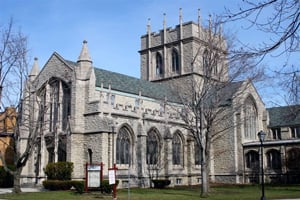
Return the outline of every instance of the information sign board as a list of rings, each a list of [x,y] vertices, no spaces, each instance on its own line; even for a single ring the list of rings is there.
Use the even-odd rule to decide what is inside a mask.
[[[101,185],[101,179],[100,177],[101,169],[100,165],[88,165],[87,168],[87,187],[92,188],[100,187]]]
[[[110,185],[115,184],[115,170],[113,169],[111,170],[109,170],[109,183]]]

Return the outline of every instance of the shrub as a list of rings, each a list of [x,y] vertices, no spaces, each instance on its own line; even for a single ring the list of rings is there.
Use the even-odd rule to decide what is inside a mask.
[[[45,189],[52,190],[70,190],[72,186],[72,181],[67,180],[69,181],[53,180],[45,180],[47,181],[43,181],[43,185]]]
[[[6,172],[3,166],[0,166],[0,187],[3,188],[13,187],[13,175],[12,175],[8,172]],[[8,168],[13,170],[16,168],[13,166],[8,166]]]
[[[113,185],[111,185],[109,184],[109,180],[103,180],[101,183],[101,191],[104,193],[111,194],[113,189]],[[118,185],[119,181],[117,179],[116,181],[116,185]]]
[[[81,194],[84,192],[84,181],[71,181],[71,185],[75,188],[78,193]]]
[[[154,188],[162,189],[169,185],[171,183],[170,180],[152,180],[152,181],[154,184]]]
[[[71,162],[58,162],[56,163],[49,163],[44,170],[46,175],[47,175],[48,180],[71,180],[71,176],[73,171],[73,163]]]

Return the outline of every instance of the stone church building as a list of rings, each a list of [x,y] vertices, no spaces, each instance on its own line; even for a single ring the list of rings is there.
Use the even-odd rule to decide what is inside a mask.
[[[69,161],[74,163],[73,179],[82,180],[85,176],[85,163],[103,163],[105,168],[104,174],[107,178],[108,170],[115,162],[118,168],[117,177],[120,181],[119,187],[126,187],[130,180],[130,186],[149,187],[149,178],[153,172],[160,178],[171,180],[171,185],[195,185],[201,182],[199,151],[195,141],[188,131],[184,128],[182,120],[171,104],[181,108],[176,92],[172,91],[166,83],[175,77],[183,84],[186,77],[195,76],[201,77],[205,75],[205,49],[207,44],[203,36],[207,31],[197,23],[191,22],[184,23],[180,22],[175,28],[164,28],[158,32],[152,32],[149,24],[147,34],[141,36],[140,63],[141,79],[136,78],[95,67],[89,53],[87,42],[83,42],[82,49],[77,60],[73,61],[67,60],[57,53],[53,53],[43,68],[40,70],[36,58],[27,83],[27,91],[24,95],[23,115],[38,120],[41,128],[38,135],[38,143],[22,173],[24,183],[39,183],[46,178],[43,169],[49,162]],[[259,95],[253,85],[248,80],[236,83],[232,83],[227,91],[228,99],[227,109],[233,111],[230,120],[239,125],[228,128],[221,138],[213,142],[211,154],[210,179],[214,182],[243,183],[250,182],[245,173],[244,144],[258,144],[257,131],[262,130],[267,131],[267,116],[265,107]],[[23,140],[24,144],[30,127],[22,127],[24,136]],[[195,56],[199,56],[198,64],[191,67],[191,63]],[[224,74],[217,80],[226,81],[228,74],[228,69]],[[219,64],[217,71],[228,67],[226,62]],[[236,101],[231,97],[237,95],[241,98]],[[254,145],[253,149],[258,150]]]

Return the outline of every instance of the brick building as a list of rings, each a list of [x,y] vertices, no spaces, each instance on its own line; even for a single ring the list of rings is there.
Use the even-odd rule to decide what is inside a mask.
[[[14,161],[14,148],[13,141],[14,143],[13,136],[16,123],[16,118],[17,116],[16,111],[14,107],[8,107],[1,113],[0,114],[0,149],[1,153],[5,156],[5,160],[6,164],[11,165],[13,165]],[[1,160],[0,161],[0,165],[2,166],[3,164]]]

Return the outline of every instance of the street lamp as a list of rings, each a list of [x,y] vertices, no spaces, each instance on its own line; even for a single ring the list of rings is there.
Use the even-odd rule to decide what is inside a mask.
[[[259,131],[257,135],[258,135],[260,142],[261,159],[261,177],[262,175],[261,179],[262,183],[261,181],[262,187],[262,193],[261,200],[266,200],[265,196],[264,183],[264,174],[263,159],[263,142],[265,138],[266,134],[266,133],[261,130],[262,131]]]

